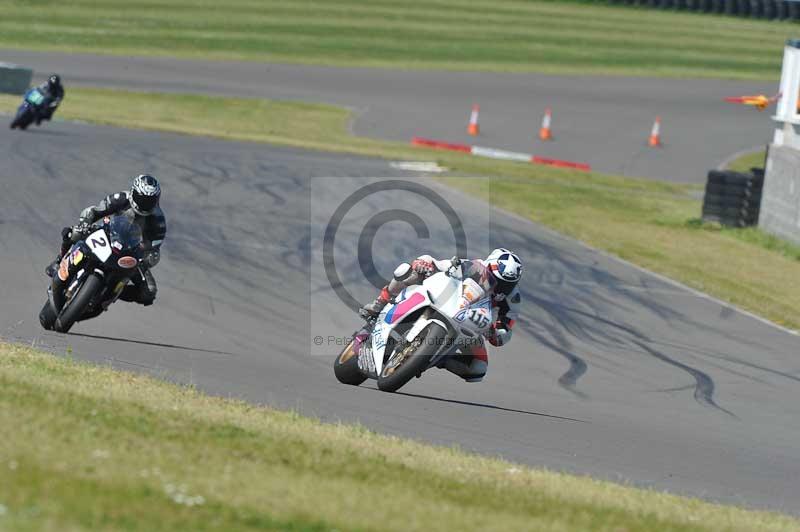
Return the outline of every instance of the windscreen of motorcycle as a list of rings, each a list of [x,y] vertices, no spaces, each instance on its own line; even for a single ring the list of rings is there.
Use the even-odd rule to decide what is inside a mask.
[[[468,260],[462,262],[461,266],[462,270],[462,281],[465,282],[469,279],[474,281],[475,285],[483,291],[479,298],[484,294],[491,293],[497,281],[494,276],[485,264],[479,260]]]
[[[41,105],[45,98],[45,96],[37,89],[32,89],[26,94],[25,99],[27,101],[31,104],[35,106]]]
[[[107,228],[111,241],[111,246],[118,252],[129,252],[138,251],[142,241],[142,233],[140,227],[136,224],[131,222],[127,216],[122,215],[114,216],[108,223]]]

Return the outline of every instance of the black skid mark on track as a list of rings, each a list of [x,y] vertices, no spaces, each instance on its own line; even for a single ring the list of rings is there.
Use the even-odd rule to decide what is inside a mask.
[[[734,418],[739,419],[734,413],[718,405],[714,399],[715,384],[709,375],[695,368],[693,368],[674,359],[640,341],[632,340],[633,343],[655,358],[670,365],[678,368],[688,373],[695,379],[694,394],[695,400],[699,403],[714,408],[723,412]]]
[[[569,367],[567,371],[560,376],[557,382],[563,388],[582,399],[588,398],[587,394],[577,389],[577,381],[586,373],[588,366],[584,359],[574,354],[568,341],[561,336],[558,340],[558,344],[548,339],[542,334],[531,329],[525,331],[531,333],[539,343],[561,355],[568,361]]]
[[[552,323],[539,322],[538,324],[544,331],[532,325],[520,327],[533,336],[538,342],[564,357],[569,362],[569,369],[559,377],[557,382],[561,387],[582,398],[588,398],[586,394],[577,390],[577,382],[588,370],[588,364],[583,358],[575,354],[573,345],[567,338],[565,333],[583,341],[613,348],[625,345],[630,337],[647,341],[647,337],[634,329],[599,316],[596,312],[589,312],[536,296],[528,296],[527,299],[538,305],[546,311]]]

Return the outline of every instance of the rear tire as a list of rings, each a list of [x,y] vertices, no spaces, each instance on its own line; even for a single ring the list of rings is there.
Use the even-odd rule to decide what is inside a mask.
[[[79,320],[86,310],[86,307],[103,286],[103,280],[95,274],[89,276],[70,301],[65,304],[55,322],[54,327],[56,331],[64,333],[68,332],[75,322]]]
[[[367,378],[362,372],[358,365],[358,354],[352,351],[354,340],[351,340],[347,347],[339,354],[334,362],[334,372],[336,377],[341,383],[356,386],[362,384]]]
[[[45,301],[44,305],[41,310],[39,316],[40,323],[45,330],[52,330],[57,317],[57,315],[53,309],[49,299]]]
[[[444,343],[447,337],[447,331],[435,323],[431,323],[420,332],[415,341],[421,340],[421,344],[388,375],[386,366],[378,376],[377,383],[379,389],[388,392],[395,392],[413,378],[426,370],[432,357]]]

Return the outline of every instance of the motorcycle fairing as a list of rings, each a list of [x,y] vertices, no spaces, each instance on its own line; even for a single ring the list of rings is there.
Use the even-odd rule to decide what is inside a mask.
[[[415,310],[418,306],[426,301],[427,297],[419,292],[415,292],[406,297],[405,296],[407,288],[400,293],[400,299],[386,314],[384,320],[387,324],[392,324],[401,320],[402,317]]]
[[[387,305],[379,316],[371,334],[372,360],[376,373],[381,373],[384,362],[386,347],[391,336],[397,341],[412,341],[429,323],[436,323],[446,330],[453,330],[452,326],[440,318],[439,314],[451,315],[458,310],[459,298],[461,294],[461,280],[447,276],[443,273],[437,273],[425,280],[422,285],[417,285],[406,288],[398,295],[394,303]],[[397,326],[403,323],[405,318],[426,307],[431,307],[437,309],[436,317],[426,318],[420,316],[406,334],[402,336],[395,330]]]

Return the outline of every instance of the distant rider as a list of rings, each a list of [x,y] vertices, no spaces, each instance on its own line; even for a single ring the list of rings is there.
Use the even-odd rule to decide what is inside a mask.
[[[61,251],[55,262],[49,265],[46,270],[47,276],[53,276],[61,259],[69,250],[74,243],[86,237],[93,230],[91,224],[106,216],[123,214],[130,217],[133,222],[139,226],[142,232],[143,260],[139,267],[139,275],[133,275],[131,279],[133,284],[125,287],[120,297],[123,301],[136,302],[146,306],[154,302],[157,289],[151,270],[160,260],[160,249],[166,234],[166,224],[165,217],[159,205],[161,190],[159,183],[153,175],[143,174],[134,179],[130,190],[107,196],[96,206],[91,206],[81,211],[79,223],[73,227],[65,227],[62,231]]]
[[[494,276],[492,294],[492,315],[496,318],[486,338],[493,346],[503,346],[510,341],[516,317],[516,310],[522,299],[517,285],[521,277],[523,268],[519,257],[505,248],[494,249],[485,260],[478,259]],[[451,260],[437,260],[429,255],[422,255],[409,264],[404,263],[397,267],[389,284],[383,288],[375,300],[361,308],[361,315],[366,318],[373,318],[378,315],[388,302],[408,286],[422,283],[426,278],[435,273],[447,270],[451,265]],[[486,374],[488,365],[488,355],[482,338],[477,345],[473,344],[461,355],[446,357],[444,368],[470,382],[480,382]]]
[[[59,75],[52,74],[47,81],[41,84],[36,88],[45,96],[45,100],[42,109],[40,110],[36,120],[38,126],[42,120],[51,120],[52,116],[64,97],[65,92]]]

